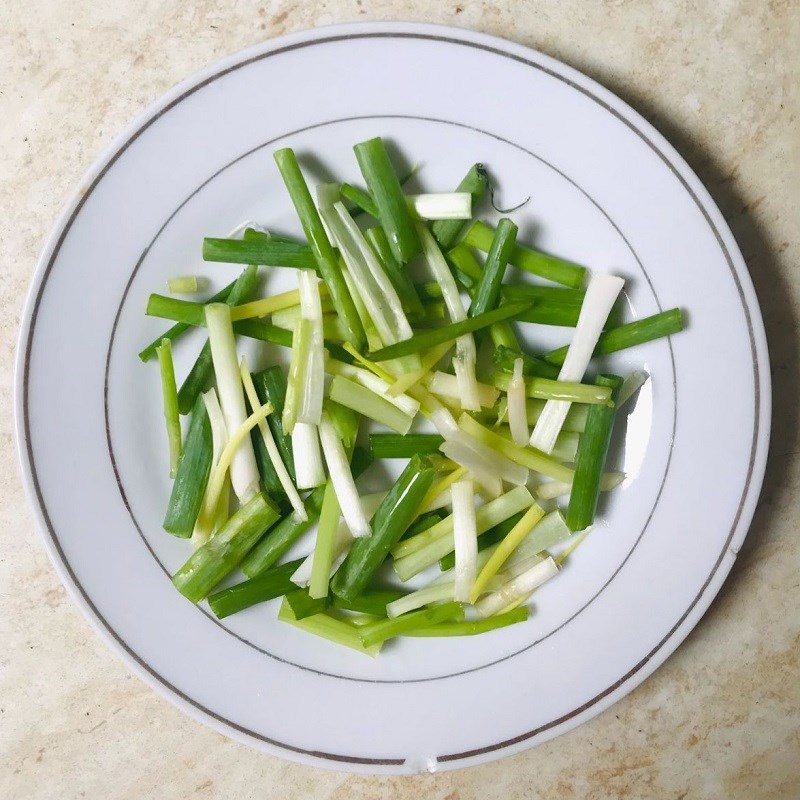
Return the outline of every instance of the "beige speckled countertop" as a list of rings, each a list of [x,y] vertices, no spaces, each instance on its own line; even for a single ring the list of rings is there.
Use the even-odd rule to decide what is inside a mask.
[[[324,0],[217,3],[204,0],[6,0],[0,6],[0,281],[0,394],[0,797],[9,799],[226,798],[416,798],[462,800],[500,798],[799,798],[800,792],[800,541],[797,520],[798,314],[800,310],[800,7],[795,0],[608,1],[574,0],[443,0],[439,2]],[[615,91],[651,120],[691,163],[723,210],[745,255],[761,302],[770,344],[775,402],[772,448],[765,487],[750,535],[728,582],[704,619],[670,660],[627,698],[582,728],[513,759],[459,772],[409,778],[359,778],[297,766],[241,747],[187,718],[128,673],[69,602],[40,546],[18,477],[12,430],[12,368],[19,314],[39,248],[71,186],[118,130],[169,87],[208,62],[274,35],[333,22],[389,18],[441,22],[479,29],[527,44],[577,67]]]

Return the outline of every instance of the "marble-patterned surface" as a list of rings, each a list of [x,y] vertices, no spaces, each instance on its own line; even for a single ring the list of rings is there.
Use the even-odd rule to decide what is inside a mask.
[[[800,6],[791,0],[439,0],[335,0],[214,2],[210,0],[6,0],[0,6],[0,414],[0,797],[20,799],[123,798],[424,798],[443,800],[506,798],[800,798],[800,546],[796,516],[798,464],[798,341],[800,231]],[[18,478],[12,430],[12,367],[19,313],[38,250],[75,180],[126,122],[173,84],[212,60],[276,34],[333,22],[391,18],[443,22],[483,30],[534,46],[596,77],[643,112],[687,157],[722,208],[745,254],[764,310],[771,352],[775,402],[772,449],[765,487],[751,532],[727,585],[702,622],[667,664],[622,702],[581,729],[511,760],[453,773],[393,779],[355,777],[300,767],[239,746],[189,720],[130,675],[71,606],[39,544]],[[724,381],[724,364],[712,373]]]

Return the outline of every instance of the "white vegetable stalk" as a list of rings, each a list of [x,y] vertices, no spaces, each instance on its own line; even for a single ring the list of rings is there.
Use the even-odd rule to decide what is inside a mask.
[[[539,484],[535,487],[534,492],[539,500],[550,500],[567,495],[571,492],[572,482],[552,481]],[[603,474],[600,484],[600,491],[608,491],[612,490],[621,484],[626,477],[624,472],[609,472]]]
[[[558,567],[552,557],[548,557],[509,581],[499,590],[478,601],[475,606],[479,616],[483,618],[488,617],[500,612],[511,604],[528,595],[534,590],[556,575],[558,571]]]
[[[427,226],[421,224],[417,227],[427,262],[442,292],[442,296],[452,323],[466,319],[466,314],[458,288],[442,253]],[[454,370],[458,381],[462,408],[474,411],[480,410],[480,402],[475,371],[477,357],[474,339],[471,334],[456,339],[456,351],[453,361]]]
[[[298,489],[312,488],[321,485],[325,482],[325,478],[317,426],[304,423],[296,422],[291,435],[295,466],[295,470]]]
[[[310,424],[319,424],[322,407],[324,384],[324,361],[325,355],[323,339],[323,321],[318,279],[312,269],[298,270],[300,308],[301,318],[310,321],[312,328],[312,332],[307,364],[304,367],[298,421]]]
[[[561,512],[557,510],[544,516],[525,537],[507,559],[505,566],[506,571],[510,571],[511,567],[526,561],[531,558],[536,557],[544,551],[569,539],[572,533],[568,528]],[[520,569],[519,572],[525,571]]]
[[[454,483],[451,489],[453,512],[454,549],[455,553],[455,576],[454,599],[459,602],[468,603],[473,584],[476,578],[477,544],[477,533],[473,485],[471,480],[462,480]]]
[[[425,382],[430,391],[449,404],[461,407],[462,399],[457,377],[437,370]],[[481,406],[487,408],[493,407],[498,398],[500,393],[498,389],[485,383],[477,382],[478,397]],[[527,445],[527,436],[525,442]]]
[[[247,420],[247,415],[229,306],[217,302],[205,306],[206,320],[214,370],[221,406],[228,431],[237,431]],[[230,469],[231,482],[235,493],[241,503],[246,503],[259,490],[260,478],[250,437],[245,437],[233,457]]]
[[[500,496],[502,492],[502,480],[492,469],[492,465],[461,441],[454,439],[445,441],[439,448],[443,454],[461,466],[465,467],[490,497],[495,498]]]
[[[343,517],[353,537],[358,538],[370,535],[371,531],[366,517],[363,512],[359,496],[348,462],[344,447],[337,434],[329,415],[323,411],[319,427],[319,435],[326,464]]]
[[[344,519],[340,519],[335,536],[333,546],[333,559],[329,578],[333,576],[343,562],[354,539]],[[302,587],[306,586],[310,583],[313,565],[314,552],[312,551],[298,567],[290,579],[292,583]],[[387,493],[383,491],[366,495],[360,498],[363,512],[367,519],[371,520]]]
[[[523,372],[523,358],[517,358],[514,362],[512,378],[507,391],[508,404],[507,409],[511,435],[515,444],[521,447],[526,446],[529,440],[529,432],[527,422],[526,397],[526,390]]]
[[[581,308],[578,321],[562,367],[559,374],[558,380],[580,382],[583,378],[606,320],[624,284],[623,278],[608,274],[593,274],[589,282]],[[571,405],[568,401],[548,400],[534,428],[530,441],[531,446],[550,454]]]
[[[486,464],[493,474],[510,483],[517,485],[526,485],[529,475],[528,468],[512,461],[504,456],[499,454],[492,448],[468,434],[463,428],[459,428],[459,434],[451,437],[448,442],[458,442],[471,450]]]
[[[295,518],[301,521],[306,521],[308,517],[305,507],[282,459],[269,426],[263,419],[258,425],[270,460],[281,484],[292,506]],[[241,372],[242,381],[251,409],[255,410],[261,405],[250,373],[246,358],[242,357]]]
[[[412,195],[407,196],[408,202],[419,217],[430,220],[447,219],[469,219],[472,215],[472,195],[468,192],[454,192],[450,193],[431,193]]]

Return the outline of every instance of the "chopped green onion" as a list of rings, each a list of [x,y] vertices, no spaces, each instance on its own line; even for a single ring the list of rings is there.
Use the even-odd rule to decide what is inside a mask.
[[[299,415],[302,399],[304,377],[309,361],[312,347],[313,329],[313,323],[309,320],[301,317],[297,320],[292,340],[292,349],[288,373],[287,387],[284,407],[282,417],[282,424],[285,431],[291,436]]]
[[[311,248],[304,244],[276,240],[272,237],[255,239],[207,238],[203,239],[203,257],[205,261],[230,263],[251,264],[278,267],[289,267],[317,269],[317,264]]]
[[[458,481],[451,486],[453,517],[453,529],[455,560],[454,600],[463,603],[469,603],[476,576],[477,544],[477,534],[473,484],[471,480],[466,479]]]
[[[377,621],[364,626],[359,631],[360,638],[365,646],[381,644],[388,639],[405,633],[419,627],[428,627],[434,624],[446,621],[460,621],[464,619],[464,611],[461,603],[449,602],[435,607],[412,612],[395,618]]]
[[[616,406],[618,410],[621,407],[638,392],[641,387],[649,380],[649,374],[643,370],[635,370],[628,375],[624,380],[622,385],[619,390],[618,398]]]
[[[333,587],[335,593],[346,598],[352,598],[363,592],[374,573],[383,562],[390,550],[402,536],[418,513],[420,506],[436,475],[436,471],[428,457],[415,455],[410,461],[382,502],[371,523],[372,535],[355,541],[344,563],[334,578]]]
[[[301,422],[296,422],[292,430],[292,446],[295,459],[296,480],[298,489],[314,488],[324,483],[325,478],[317,426]]]
[[[390,392],[391,384],[371,371],[349,364],[344,363],[332,358],[327,358],[324,370],[333,375],[339,375],[355,382],[387,400],[405,414],[413,418],[419,412],[421,402],[405,394],[395,394]]]
[[[154,340],[139,353],[139,357],[144,363],[155,356],[156,347],[160,346],[163,340],[166,339],[173,341],[178,338],[192,326],[188,324],[179,322],[166,331]],[[215,302],[226,302],[227,299],[236,281],[230,283],[219,292],[207,300],[208,303]]]
[[[501,286],[507,265],[514,250],[518,228],[510,219],[502,218],[498,224],[486,260],[481,278],[474,293],[473,299],[468,312],[471,318],[490,310],[496,308],[499,302]]]
[[[623,279],[609,274],[593,274],[590,279],[574,336],[559,374],[558,382],[579,381],[583,378],[609,312],[616,301],[624,283]],[[535,426],[530,441],[531,445],[546,453],[550,453],[570,407],[570,401],[549,399]]]
[[[210,344],[206,341],[189,373],[178,391],[179,409],[182,414],[188,413],[194,405],[196,398],[207,388],[213,373],[213,365]],[[257,267],[251,265],[246,268],[236,281],[224,302],[231,307],[249,300],[256,288],[258,277]],[[237,323],[241,325],[246,323]]]
[[[210,594],[208,598],[209,605],[214,614],[221,619],[250,607],[256,604],[280,597],[296,589],[290,579],[292,573],[302,559],[298,559],[273,568],[264,572],[258,576]]]
[[[235,569],[246,554],[260,537],[280,516],[275,505],[259,492],[243,505],[209,541],[195,552],[173,577],[173,583],[182,594],[195,603],[201,600],[231,572]]]
[[[429,454],[437,452],[439,447],[443,441],[443,437],[436,434],[409,434],[403,435],[380,433],[374,433],[369,435],[370,452],[374,458],[411,458],[415,453],[424,454]]]
[[[241,428],[248,416],[246,410],[234,335],[230,317],[230,307],[224,304],[208,304],[205,311],[213,364],[221,406],[224,414],[227,430],[231,433]],[[244,503],[258,491],[260,478],[250,437],[245,437],[234,454],[230,466],[232,486],[239,500]]]
[[[582,288],[587,272],[586,268],[559,258],[539,252],[517,244],[511,255],[510,262],[519,268],[531,273],[555,282],[577,289]],[[475,221],[465,234],[464,243],[486,252],[490,250],[494,235],[493,229],[487,224],[480,221]]]
[[[215,508],[211,514],[203,514],[199,515],[192,534],[192,547],[196,549],[206,543],[220,523],[224,524],[229,514],[230,485],[228,480],[223,486]],[[212,468],[216,467],[228,441],[227,429],[216,391],[213,387],[206,392],[202,396],[211,427],[212,439]]]
[[[284,463],[272,432],[267,422],[263,420],[258,425],[261,435],[273,472],[276,477],[283,494],[288,498],[298,520],[305,520],[307,516],[303,503]],[[242,381],[252,412],[262,405],[247,365],[246,360],[243,356],[241,364],[241,373]]]
[[[590,409],[587,419],[587,424],[579,445],[575,465],[575,471],[566,518],[567,526],[573,531],[583,530],[592,524],[600,491],[600,480],[611,437],[615,414],[613,409],[599,405],[595,410]],[[612,396],[617,398],[623,379],[612,375],[602,375],[597,378],[597,384],[611,388]]]
[[[335,253],[326,234],[325,230],[293,151],[288,147],[275,152],[274,157],[296,210],[313,254],[316,265],[326,283],[335,309],[351,333],[347,338],[360,350],[364,345],[364,333],[354,304],[346,285]]]
[[[365,235],[394,287],[401,301],[403,309],[408,313],[423,314],[423,307],[413,283],[401,263],[396,259],[382,228],[374,227],[366,230]]]
[[[524,375],[530,377],[542,377],[552,379],[558,379],[559,368],[537,357],[525,354],[506,346],[498,345],[493,352],[493,362],[496,367],[506,372],[513,373],[514,363],[518,358],[522,358]]]
[[[683,312],[678,307],[646,318],[622,325],[616,328],[606,331],[600,335],[594,348],[592,355],[597,356],[607,355],[625,349],[643,344],[654,340],[681,332],[684,327],[684,321]],[[564,364],[568,351],[568,347],[562,347],[545,354],[544,358],[549,362],[556,365]]]
[[[458,622],[441,623],[427,627],[414,629],[402,635],[414,637],[433,637],[466,636],[478,635],[525,621],[528,617],[528,610],[525,606],[483,619]]]
[[[290,477],[294,482],[294,462],[290,437],[283,428],[282,417],[287,388],[286,378],[283,370],[279,366],[275,365],[257,373],[253,373],[252,378],[260,405],[268,403],[273,406],[274,412],[266,418],[277,446]]]
[[[207,412],[202,397],[198,397],[193,408],[181,456],[179,460],[163,526],[166,531],[182,538],[189,538],[192,534],[202,503],[212,464],[212,432]]]
[[[459,184],[456,191],[470,193],[472,210],[477,206],[484,194],[488,183],[488,178],[483,164],[478,163],[473,165]],[[464,226],[463,220],[438,220],[432,224],[432,232],[440,248],[444,251],[451,249],[457,240]]]
[[[394,170],[384,144],[380,136],[354,145],[354,151],[369,192],[374,201],[381,225],[386,233],[396,260],[405,265],[420,252],[421,246],[401,185]]]
[[[315,546],[312,557],[309,586],[309,596],[315,599],[326,597],[328,593],[328,587],[334,554],[335,538],[337,531],[340,512],[340,505],[331,479],[326,483],[317,533]],[[294,574],[293,580],[299,583],[301,579]]]
[[[609,405],[611,393],[606,387],[600,387],[590,384],[586,384],[565,380],[552,380],[547,378],[533,377],[524,381],[525,393],[527,397],[546,400],[566,401],[572,403],[581,403]],[[493,379],[495,386],[499,389],[507,391],[513,378],[506,373],[496,373]]]
[[[481,315],[417,334],[407,340],[370,353],[370,357],[375,361],[385,361],[425,350],[446,342],[451,342],[464,335],[469,334],[501,321],[514,318],[530,307],[530,303],[515,303],[505,305]]]
[[[524,515],[524,512],[518,512],[494,526],[487,531],[478,538],[478,564],[480,568],[492,553],[486,551],[492,550],[514,527]],[[455,568],[455,553],[451,551],[439,560],[439,568],[444,573]]]
[[[498,545],[474,582],[468,598],[463,602],[470,602],[475,603],[492,577],[496,575],[512,553],[544,516],[544,510],[534,502],[516,525]],[[458,565],[458,553],[456,549],[456,568]]]
[[[406,595],[404,591],[394,590],[370,590],[350,600],[334,595],[332,599],[332,605],[336,608],[347,611],[381,617],[386,615],[386,609],[389,604]]]
[[[504,587],[478,601],[475,606],[481,618],[489,617],[502,611],[517,600],[528,595],[548,580],[556,575],[559,569],[553,558],[549,557],[544,560],[535,564],[525,572],[509,581]]]
[[[320,422],[324,390],[324,367],[325,355],[323,344],[322,315],[318,282],[314,271],[302,270],[298,273],[299,285],[301,318],[308,321],[310,326],[310,338],[307,362],[303,366],[303,378],[300,393],[300,401],[297,418],[300,422],[316,425]]]
[[[348,183],[344,183],[338,188],[341,196],[366,213],[377,219],[379,214],[378,209],[372,197],[366,190]]]
[[[420,218],[428,220],[469,220],[472,215],[472,194],[458,191],[450,193],[432,193],[412,195],[407,195],[407,200],[415,212]]]
[[[171,343],[169,339],[164,339],[156,351],[159,360],[162,388],[164,413],[168,438],[170,458],[170,476],[174,478],[176,474],[182,446],[182,435],[178,405],[178,399],[172,354]]]
[[[515,360],[512,377],[507,388],[508,416],[511,435],[514,444],[520,447],[526,447],[530,434],[527,423],[526,400],[526,387],[523,375],[523,359],[520,357]]]
[[[329,393],[331,399],[367,417],[383,424],[401,434],[407,433],[413,422],[413,418],[405,414],[388,400],[364,387],[337,374],[331,382]]]
[[[461,398],[457,378],[447,373],[436,371],[425,382],[430,391],[452,405],[461,407]],[[480,407],[492,407],[496,402],[499,396],[499,391],[494,387],[477,381],[477,390]]]
[[[380,650],[380,644],[368,647],[363,645],[357,629],[347,622],[335,618],[325,613],[320,613],[298,620],[295,616],[288,601],[284,599],[278,615],[278,619],[306,632],[320,637],[370,656],[375,657]]]
[[[442,338],[425,340],[424,336],[433,336],[448,329],[452,332],[455,325],[464,325],[467,317],[457,286],[443,255],[430,231],[424,225],[418,224],[418,231],[427,263],[441,289],[443,298],[451,320],[451,325],[413,337],[410,341],[423,339],[423,345],[409,352],[425,349],[446,340]],[[453,361],[453,366],[460,390],[461,404],[464,408],[476,411],[480,409],[475,370],[477,357],[475,343],[470,330],[462,330],[456,337],[456,351]]]
[[[440,526],[435,526],[419,536],[425,537],[421,547],[415,541],[416,537],[400,544],[414,543],[412,551],[401,557],[395,556],[393,567],[400,580],[405,582],[455,549],[452,528],[452,514]],[[476,526],[478,537],[509,517],[530,506],[533,501],[531,494],[524,486],[518,486],[500,497],[487,503],[476,510]]]
[[[529,447],[523,448],[518,447],[510,440],[499,434],[484,427],[465,412],[459,419],[459,426],[468,434],[505,457],[529,469],[556,480],[563,481],[571,481],[574,474],[573,470],[560,464],[555,458]]]
[[[208,279],[202,276],[180,276],[168,279],[167,284],[168,291],[173,294],[190,294],[205,290],[208,285]]]

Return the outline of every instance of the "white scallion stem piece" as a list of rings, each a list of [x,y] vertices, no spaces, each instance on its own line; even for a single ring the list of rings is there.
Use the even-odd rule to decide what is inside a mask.
[[[461,395],[457,377],[437,370],[425,380],[425,384],[431,392],[446,402],[457,407],[461,407]],[[480,405],[486,408],[492,407],[498,399],[500,393],[498,389],[485,383],[477,382],[477,388]]]
[[[593,274],[588,285],[572,340],[570,344],[558,380],[580,382],[583,378],[606,320],[624,284],[623,278],[608,274]],[[571,405],[569,401],[555,400],[548,400],[537,422],[530,439],[530,445],[548,454],[551,452]]]
[[[324,361],[325,355],[323,339],[323,322],[318,281],[313,269],[298,270],[298,282],[301,318],[308,321],[311,326],[311,337],[309,345],[308,361],[304,367],[297,421],[314,425],[319,424],[322,406],[324,387]]]
[[[442,291],[442,296],[452,323],[466,319],[466,312],[458,288],[448,265],[432,234],[425,225],[419,223],[417,227],[427,263]],[[456,351],[453,361],[454,370],[459,383],[462,408],[474,411],[480,410],[480,402],[475,371],[476,361],[476,350],[473,336],[469,334],[456,339]]]
[[[514,362],[512,378],[507,391],[507,398],[508,404],[507,408],[511,437],[515,444],[521,447],[525,447],[529,440],[529,432],[527,423],[526,400],[526,392],[523,369],[523,358],[517,358]]]
[[[325,482],[325,476],[317,426],[304,423],[296,422],[291,435],[295,466],[295,471],[298,489],[312,488],[321,485]]]
[[[477,602],[475,607],[480,617],[485,618],[500,612],[509,605],[524,597],[556,575],[558,571],[558,567],[552,558],[548,557],[508,582],[499,590],[485,597]]]
[[[344,519],[340,518],[333,544],[333,559],[329,577],[330,579],[344,560],[354,539]],[[306,586],[310,583],[313,564],[314,552],[312,551],[298,567],[291,577],[291,582],[301,587]],[[363,512],[367,519],[371,520],[387,493],[383,491],[365,495],[360,498]]]
[[[450,219],[469,219],[472,215],[472,195],[468,192],[453,192],[451,193],[431,193],[412,195],[408,195],[407,199],[416,214],[420,217],[427,220]]]
[[[359,496],[349,465],[345,450],[327,413],[323,411],[319,427],[319,434],[323,453],[328,470],[340,507],[342,515],[354,539],[370,535],[370,527],[362,508]]]
[[[205,305],[205,314],[212,359],[220,402],[228,432],[239,430],[247,419],[246,408],[229,306],[219,303]],[[244,504],[259,491],[260,477],[250,437],[244,437],[231,462],[230,473],[232,486],[239,501]]]
[[[502,492],[502,480],[492,469],[491,463],[486,460],[466,445],[463,441],[452,439],[444,442],[439,448],[442,453],[456,463],[466,468],[469,472],[492,499],[498,497]]]
[[[270,428],[266,421],[262,420],[259,424],[259,430],[262,436],[269,458],[293,509],[295,518],[301,521],[307,520],[307,513],[304,505],[284,463],[276,444]],[[259,407],[260,403],[246,360],[243,356],[241,364],[241,373],[242,381],[251,409],[255,410]]]
[[[548,482],[542,483],[535,487],[534,492],[539,500],[552,500],[570,493],[572,486],[572,482],[554,480]],[[611,491],[621,484],[625,478],[625,473],[621,472],[609,472],[604,474],[601,478],[600,487],[600,491]]]
[[[649,374],[643,370],[635,370],[625,378],[618,394],[617,408],[621,407],[636,394],[639,390],[649,379]]]
[[[470,602],[470,594],[476,575],[477,545],[477,532],[473,485],[471,480],[462,480],[453,484],[451,490],[453,509],[453,523],[455,558],[455,581],[454,600],[465,603]]]

